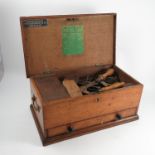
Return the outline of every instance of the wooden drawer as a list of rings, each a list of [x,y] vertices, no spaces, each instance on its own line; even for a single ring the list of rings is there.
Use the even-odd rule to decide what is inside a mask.
[[[135,85],[137,86],[133,86],[114,90],[99,94],[84,96],[80,98],[66,99],[65,101],[61,102],[61,101],[49,104],[47,104],[44,108],[44,121],[45,129],[47,129],[71,123],[99,116],[124,110],[131,108],[135,108],[138,107],[139,102],[142,89],[141,85]]]
[[[84,120],[82,121],[76,122],[69,124],[57,127],[50,129],[48,129],[48,137],[49,137],[65,134],[69,134],[73,132],[75,132],[81,129],[87,128],[93,126],[105,123],[113,121],[117,121],[117,120],[125,118],[131,116],[135,115],[137,111],[137,108],[133,108],[126,110],[118,112],[119,113],[114,113],[100,116],[89,119]]]

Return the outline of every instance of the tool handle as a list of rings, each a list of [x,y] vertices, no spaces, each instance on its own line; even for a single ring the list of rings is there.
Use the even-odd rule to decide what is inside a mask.
[[[104,91],[113,89],[123,87],[125,84],[125,82],[117,82],[109,86],[101,88],[100,91]]]
[[[108,69],[104,74],[100,74],[97,79],[97,81],[105,80],[108,76],[110,76],[114,73],[114,69],[112,68]]]

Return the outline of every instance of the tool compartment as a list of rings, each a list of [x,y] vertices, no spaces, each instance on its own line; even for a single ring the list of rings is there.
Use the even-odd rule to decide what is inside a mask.
[[[91,118],[103,115],[120,111],[127,109],[134,108],[138,107],[139,102],[142,89],[142,85],[138,82],[129,76],[124,72],[117,67],[115,67],[120,77],[120,80],[131,84],[120,88],[119,88],[103,92],[93,94],[89,95],[85,95],[78,97],[70,97],[66,90],[65,90],[63,85],[62,83],[61,76],[56,78],[56,77],[51,76],[42,78],[43,77],[38,77],[33,79],[34,81],[35,87],[37,87],[43,102],[41,102],[44,109],[44,128],[47,129],[52,128],[66,124]],[[70,74],[65,73],[67,74],[63,77],[70,78],[74,78],[69,75]],[[74,75],[74,72],[72,72],[72,76]],[[78,78],[77,75],[74,79]]]

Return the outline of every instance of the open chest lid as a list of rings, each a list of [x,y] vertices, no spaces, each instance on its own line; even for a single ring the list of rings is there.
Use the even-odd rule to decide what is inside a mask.
[[[31,77],[48,73],[53,73],[59,71],[72,70],[77,69],[82,67],[86,67],[102,65],[111,65],[111,66],[115,64],[115,40],[116,18],[116,14],[112,13],[107,14],[90,14],[72,15],[50,16],[23,17],[20,18],[22,34],[23,45],[25,61],[27,77]]]

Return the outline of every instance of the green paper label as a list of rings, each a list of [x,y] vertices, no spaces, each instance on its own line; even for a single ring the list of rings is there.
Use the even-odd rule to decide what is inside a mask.
[[[81,25],[66,25],[68,26],[63,26],[62,31],[62,48],[64,55],[75,55],[82,54],[84,50],[83,35],[83,26]]]

